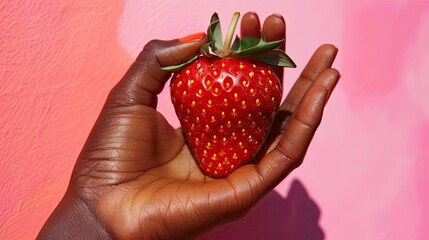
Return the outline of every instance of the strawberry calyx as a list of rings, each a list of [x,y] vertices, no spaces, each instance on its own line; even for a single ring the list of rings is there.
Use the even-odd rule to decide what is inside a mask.
[[[232,41],[237,24],[240,17],[240,12],[235,12],[232,19],[224,42],[222,39],[222,35],[219,17],[217,13],[214,13],[211,18],[210,24],[207,30],[208,41],[209,42],[202,46],[199,53],[188,60],[178,65],[162,67],[161,69],[170,72],[175,72],[182,69],[186,66],[202,56],[210,57],[227,58],[250,59],[264,63],[271,66],[287,67],[294,68],[297,66],[290,57],[282,50],[277,48],[284,43],[285,39],[267,42],[265,35],[261,32],[261,38],[245,37],[241,39],[237,36],[234,41]]]

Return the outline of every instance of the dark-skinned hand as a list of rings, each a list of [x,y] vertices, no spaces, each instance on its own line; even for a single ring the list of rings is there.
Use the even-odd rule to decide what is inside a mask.
[[[180,129],[174,129],[156,109],[158,95],[163,89],[171,75],[159,69],[163,66],[176,65],[195,55],[208,39],[204,34],[201,39],[186,38],[169,41],[154,40],[148,43],[119,83],[112,89],[77,161],[66,194],[38,235],[38,239],[184,239],[196,237],[216,227],[242,217],[262,198],[287,176],[290,172],[301,164],[315,132],[321,121],[325,105],[339,78],[339,72],[331,67],[338,49],[331,45],[323,45],[317,49],[282,104],[272,131],[265,144],[264,151],[254,162],[241,167],[224,179],[213,179],[204,175],[191,155]],[[247,13],[242,18],[241,35],[259,37],[262,31],[269,41],[285,39],[285,22],[280,15],[274,14],[266,18],[261,29],[258,17],[255,13]],[[283,69],[274,69],[279,78],[283,79]]]

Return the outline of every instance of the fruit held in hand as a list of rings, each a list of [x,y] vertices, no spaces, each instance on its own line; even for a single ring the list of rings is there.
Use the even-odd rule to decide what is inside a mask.
[[[167,67],[163,69],[175,72],[170,84],[171,98],[191,152],[205,174],[215,178],[225,177],[234,170],[251,161],[259,151],[268,134],[281,100],[282,88],[280,81],[267,64],[278,66],[296,67],[293,61],[282,51],[276,48],[284,41],[266,42],[264,38],[260,39],[250,38],[236,39],[230,49],[232,36],[240,14],[236,13],[233,19],[224,44],[222,44],[219,21],[217,14],[213,15],[208,31],[209,43],[202,47],[201,54],[178,66]]]
[[[173,78],[171,85],[172,100],[188,143],[195,157],[199,162],[204,172],[213,177],[223,177],[242,165],[248,162],[255,156],[268,133],[273,119],[278,109],[282,93],[282,89],[279,81],[268,66],[254,63],[249,61],[231,58],[217,58],[201,57],[191,64]]]

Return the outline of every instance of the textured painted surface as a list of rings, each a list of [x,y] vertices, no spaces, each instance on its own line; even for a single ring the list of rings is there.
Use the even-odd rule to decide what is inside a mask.
[[[284,14],[288,24],[288,52],[299,65],[298,69],[286,71],[286,91],[316,47],[322,43],[328,42],[336,44],[340,50],[335,66],[342,71],[342,79],[328,106],[323,123],[302,166],[283,182],[244,219],[203,237],[203,239],[216,239],[233,234],[230,229],[236,228],[248,239],[260,239],[264,234],[270,238],[321,239],[429,239],[427,224],[429,220],[429,160],[429,55],[429,2],[408,0],[320,1],[279,1],[241,3],[228,1],[157,1],[101,1],[66,0],[62,1],[19,1],[5,0],[0,3],[0,239],[33,239],[64,192],[74,163],[109,90],[118,80],[145,43],[154,38],[169,39],[204,30],[212,12],[217,11],[222,19],[229,19],[232,12],[254,10],[264,17],[274,12]],[[178,124],[169,101],[169,91],[163,91],[160,100],[159,108],[174,125]]]

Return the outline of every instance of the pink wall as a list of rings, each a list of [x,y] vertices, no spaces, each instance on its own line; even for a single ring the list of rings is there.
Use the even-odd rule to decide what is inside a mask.
[[[210,234],[202,239],[220,239],[224,236],[234,236],[233,228],[249,239],[270,238],[319,239],[323,237],[330,239],[429,239],[428,223],[429,219],[429,103],[429,2],[408,0],[316,1],[255,1],[245,4],[240,1],[159,1],[105,0],[24,1],[2,0],[0,6],[0,239],[33,239],[64,192],[75,160],[109,90],[118,80],[145,43],[152,38],[170,39],[204,30],[213,11],[217,11],[222,19],[229,20],[231,12],[254,10],[264,17],[274,12],[284,14],[288,24],[288,51],[298,65],[298,69],[287,70],[286,88],[293,82],[316,47],[325,42],[334,43],[340,50],[335,66],[342,72],[342,79],[328,106],[323,123],[302,166],[283,182],[244,219]],[[167,90],[161,94],[159,108],[177,126]]]

